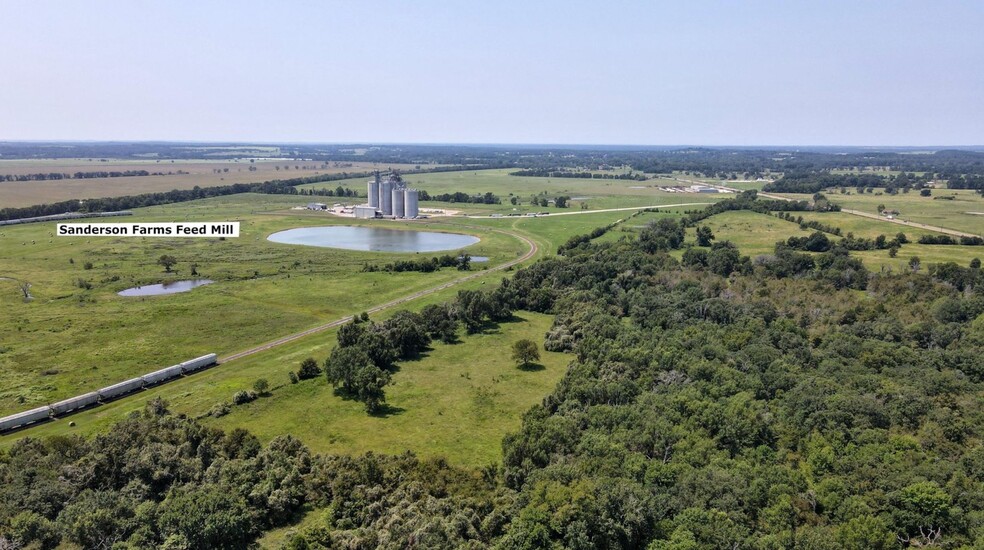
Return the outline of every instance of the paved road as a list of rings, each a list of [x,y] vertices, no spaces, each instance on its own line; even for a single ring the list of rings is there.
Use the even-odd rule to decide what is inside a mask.
[[[668,204],[656,205],[605,209],[585,210],[566,212],[553,212],[548,215],[538,216],[528,216],[524,215],[518,216],[498,216],[493,219],[501,219],[514,220],[527,219],[537,217],[551,217],[571,215],[590,214],[610,212],[629,211],[680,207],[691,206],[705,206],[713,203],[703,202],[696,202],[692,203]],[[492,215],[482,215],[480,216],[464,216],[465,218],[482,219],[494,218]]]
[[[507,269],[530,259],[538,252],[538,247],[534,241],[524,236],[509,231],[498,229],[490,229],[492,231],[508,235],[517,238],[527,244],[529,248],[525,254],[518,258],[485,270],[475,272],[463,277],[378,305],[366,310],[370,314],[385,310],[413,300],[483,276],[493,272]],[[217,362],[221,364],[264,351],[268,350],[310,335],[343,325],[351,320],[351,315],[306,330],[282,337],[267,343],[221,358]],[[490,228],[481,228],[488,231]]]

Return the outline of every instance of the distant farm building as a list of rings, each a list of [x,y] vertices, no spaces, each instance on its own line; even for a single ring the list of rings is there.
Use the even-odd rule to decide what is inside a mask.
[[[359,205],[354,207],[353,211],[356,218],[366,219],[370,219],[375,218],[379,216],[379,212],[375,206],[363,205]]]
[[[327,210],[327,205],[323,203],[308,203],[307,207],[305,207],[309,210]]]

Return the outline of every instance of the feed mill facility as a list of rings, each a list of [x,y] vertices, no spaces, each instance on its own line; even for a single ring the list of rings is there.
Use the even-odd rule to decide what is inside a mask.
[[[373,218],[377,217],[413,219],[419,217],[419,202],[417,190],[408,188],[400,176],[395,173],[390,175],[386,180],[382,180],[377,171],[374,178],[367,183],[368,204],[354,207],[354,213],[356,218]]]

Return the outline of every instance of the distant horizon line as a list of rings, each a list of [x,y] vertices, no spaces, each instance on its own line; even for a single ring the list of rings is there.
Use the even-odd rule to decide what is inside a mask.
[[[295,141],[231,140],[145,139],[0,139],[0,144],[135,144],[230,145],[277,146],[294,145],[315,146],[319,145],[414,146],[500,147],[549,148],[636,148],[663,149],[678,148],[757,149],[822,149],[843,148],[876,150],[881,149],[931,150],[936,151],[948,149],[969,150],[984,150],[984,144],[920,144],[916,145],[858,144],[726,144],[674,143],[660,144],[621,143],[561,143],[539,142],[457,142],[367,141],[363,140],[347,141]]]

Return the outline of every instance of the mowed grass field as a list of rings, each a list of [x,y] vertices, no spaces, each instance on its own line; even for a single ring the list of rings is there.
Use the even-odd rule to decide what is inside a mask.
[[[555,213],[579,211],[583,202],[591,210],[674,204],[707,203],[735,196],[728,194],[671,193],[658,190],[659,186],[682,185],[674,180],[653,179],[641,182],[634,181],[579,178],[554,178],[509,176],[516,169],[497,169],[416,174],[405,176],[408,185],[433,195],[460,191],[472,195],[490,192],[502,199],[502,204],[496,205],[449,203],[430,201],[420,202],[421,208],[441,208],[461,211],[471,214],[503,214],[535,212],[548,212]],[[570,208],[543,207],[531,205],[532,195],[552,199],[563,194],[572,198]],[[364,190],[366,182],[365,177],[341,181],[354,189]],[[334,188],[339,182],[306,184],[298,187],[315,189]],[[514,195],[521,203],[514,207],[508,200]]]
[[[569,216],[526,218],[434,218],[429,220],[364,222],[290,208],[309,199],[295,196],[237,195],[137,210],[127,221],[240,220],[243,234],[239,239],[136,239],[53,237],[54,223],[13,226],[0,230],[0,276],[32,281],[33,302],[22,302],[15,281],[0,281],[0,297],[11,315],[0,319],[0,370],[2,415],[84,392],[207,352],[230,353],[366,309],[374,305],[465,275],[448,269],[438,273],[362,273],[362,265],[416,257],[412,254],[367,253],[276,244],[265,240],[268,234],[285,228],[315,225],[369,223],[382,227],[471,233],[483,239],[466,250],[474,255],[491,256],[490,266],[515,258],[528,250],[524,243],[493,228],[523,235],[538,243],[538,257],[550,255],[569,237],[626,217],[632,212],[593,212]],[[442,455],[459,464],[482,465],[499,459],[501,436],[518,426],[522,412],[549,393],[563,373],[570,356],[543,352],[542,369],[520,370],[509,359],[509,346],[522,337],[541,343],[552,317],[518,311],[515,319],[453,345],[436,344],[421,359],[401,364],[387,393],[391,414],[367,417],[360,404],[338,397],[323,378],[290,385],[286,374],[308,356],[322,362],[335,344],[335,331],[326,331],[18,433],[0,436],[0,447],[7,447],[23,435],[96,434],[159,395],[177,412],[199,417],[262,377],[274,386],[269,396],[218,419],[206,416],[204,421],[223,427],[246,427],[266,439],[292,432],[316,450],[345,453],[414,451],[428,456]],[[188,278],[192,261],[201,275],[218,281],[183,294],[143,298],[122,298],[115,292],[133,285]],[[488,288],[510,273],[496,272],[372,316],[379,321],[396,311],[454,299],[458,290]],[[177,273],[168,275],[155,261],[164,252],[178,258]],[[94,284],[90,291],[77,287],[79,277]]]
[[[284,179],[332,174],[394,169],[412,169],[417,165],[384,165],[366,162],[342,163],[266,159],[246,160],[130,160],[108,159],[43,159],[39,160],[0,160],[0,175],[17,175],[41,173],[62,173],[143,170],[164,175],[31,181],[0,181],[0,207],[21,207],[69,200],[110,197],[224,185],[236,183],[255,183],[276,179]],[[359,190],[365,193],[364,184]]]

